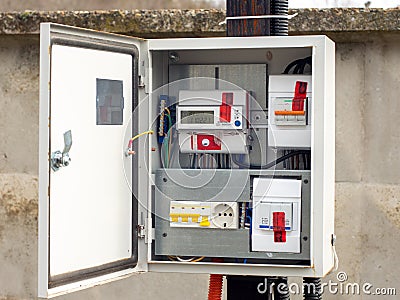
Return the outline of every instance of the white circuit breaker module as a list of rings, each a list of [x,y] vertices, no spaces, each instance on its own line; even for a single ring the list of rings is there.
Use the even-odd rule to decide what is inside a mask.
[[[300,253],[301,203],[301,181],[292,179],[279,179],[255,178],[253,184],[254,188],[253,195],[253,210],[254,218],[252,230],[252,251]]]
[[[269,77],[269,95],[268,136],[269,146],[280,148],[309,148],[311,144],[311,125],[312,77],[308,75],[275,75]]]

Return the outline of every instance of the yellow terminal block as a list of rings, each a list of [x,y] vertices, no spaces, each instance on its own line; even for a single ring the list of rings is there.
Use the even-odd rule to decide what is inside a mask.
[[[172,223],[187,223],[189,222],[189,218],[191,218],[191,222],[193,223],[197,223],[199,218],[200,218],[200,214],[196,214],[176,213],[170,213],[170,218]],[[181,221],[179,221],[179,218],[181,218]]]
[[[211,228],[213,225],[211,221],[211,206],[209,203],[196,201],[170,201],[170,209],[169,218],[171,227],[176,227],[199,228]]]
[[[202,221],[200,222],[200,226],[205,227],[209,227],[210,225],[210,221],[209,223],[208,217],[204,216],[202,216]]]

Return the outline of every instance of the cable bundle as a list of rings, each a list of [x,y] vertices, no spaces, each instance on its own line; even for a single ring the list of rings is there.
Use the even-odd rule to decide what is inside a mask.
[[[290,63],[285,69],[283,74],[289,74],[292,69],[293,69],[292,75],[293,74],[304,74],[305,70],[305,68],[308,64],[309,65],[311,69],[312,65],[312,57],[310,56],[305,58],[296,60]]]

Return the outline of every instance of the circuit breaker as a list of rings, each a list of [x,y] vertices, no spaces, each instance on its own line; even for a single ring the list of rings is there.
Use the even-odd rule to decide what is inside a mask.
[[[312,118],[311,114],[312,100],[312,76],[292,74],[290,75],[278,75],[270,76],[269,81],[269,92],[268,141],[270,146],[282,148],[309,148],[311,145],[311,122]]]
[[[272,179],[256,178],[254,182],[253,199],[254,220],[253,224],[252,243],[252,251],[277,252],[300,253],[301,211],[301,181],[294,179]]]
[[[138,39],[53,24],[41,24],[39,191],[39,297],[48,298],[144,272],[210,273],[232,275],[324,277],[333,268],[334,202],[335,54],[334,43],[325,36],[311,36],[179,39]]]

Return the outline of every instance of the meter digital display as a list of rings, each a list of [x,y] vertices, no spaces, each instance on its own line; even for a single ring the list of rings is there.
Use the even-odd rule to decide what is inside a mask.
[[[214,111],[181,111],[181,123],[184,124],[214,124]]]

